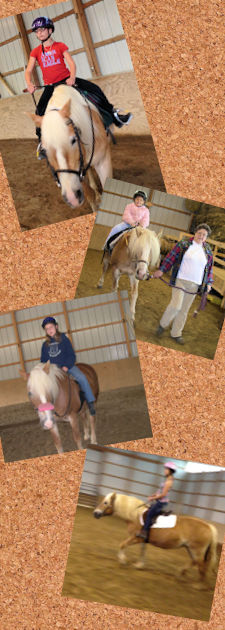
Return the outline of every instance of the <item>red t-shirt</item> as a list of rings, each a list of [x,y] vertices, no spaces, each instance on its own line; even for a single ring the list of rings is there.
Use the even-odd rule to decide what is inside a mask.
[[[70,73],[66,65],[64,60],[63,53],[69,49],[64,43],[58,42],[54,42],[51,46],[44,48],[45,52],[43,53],[41,44],[37,47],[31,51],[30,55],[36,59],[38,63],[41,68],[45,85],[58,82],[68,77]]]

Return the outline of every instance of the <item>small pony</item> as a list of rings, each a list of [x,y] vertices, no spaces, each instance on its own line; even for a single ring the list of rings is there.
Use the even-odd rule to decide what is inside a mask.
[[[41,127],[42,139],[42,146],[46,153],[48,163],[54,176],[60,185],[63,198],[70,206],[77,208],[82,204],[85,198],[90,204],[93,211],[97,208],[104,185],[107,177],[112,177],[112,169],[110,149],[110,141],[97,108],[78,92],[75,88],[63,84],[56,87],[48,103],[44,116],[39,116],[35,114],[28,114],[32,119],[37,127]]]
[[[84,439],[88,441],[89,437],[92,444],[96,444],[95,423],[96,416],[90,416],[86,403],[82,397],[78,384],[56,365],[52,364],[48,361],[47,363],[39,363],[31,370],[30,374],[20,371],[21,376],[27,381],[27,387],[29,399],[38,413],[41,426],[45,429],[50,430],[57,452],[62,453],[63,449],[57,425],[57,418],[69,421],[71,425],[74,441],[78,449],[82,449],[82,441],[79,428],[79,421],[78,414],[80,414],[84,423]],[[99,385],[97,375],[93,367],[82,363],[77,365],[87,378],[91,387],[96,400],[97,400],[99,392]]]
[[[157,520],[154,526],[150,528],[149,541],[152,545],[166,549],[177,549],[181,547],[185,547],[191,559],[188,564],[182,569],[181,576],[185,575],[190,566],[197,565],[199,572],[201,581],[207,580],[208,575],[214,571],[217,558],[217,541],[218,535],[215,526],[199,518],[182,515],[177,516],[175,526],[161,527],[161,523],[157,528]],[[118,556],[120,564],[126,564],[127,559],[124,551],[127,546],[141,543],[141,552],[140,559],[134,566],[139,569],[144,568],[144,558],[147,545],[142,542],[136,535],[140,530],[141,524],[140,518],[147,512],[147,508],[139,498],[111,492],[104,497],[93,513],[94,517],[99,519],[104,516],[116,515],[125,521],[128,525],[129,537],[124,540],[120,545]]]
[[[153,267],[157,265],[160,254],[160,244],[159,239],[155,232],[149,230],[149,229],[139,226],[122,235],[114,247],[111,254],[106,250],[104,250],[103,259],[103,273],[97,285],[98,288],[102,288],[104,283],[104,277],[110,266],[111,267],[113,279],[113,291],[118,289],[120,275],[125,274],[129,276],[131,289],[131,298],[130,305],[132,322],[135,318],[135,312],[138,295],[138,290],[139,280],[149,280],[149,275],[148,268],[150,264]]]

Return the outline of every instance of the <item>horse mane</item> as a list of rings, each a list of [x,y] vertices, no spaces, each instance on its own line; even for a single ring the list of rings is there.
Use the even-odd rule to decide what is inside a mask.
[[[154,231],[139,226],[131,230],[129,237],[128,248],[131,258],[138,259],[148,260],[151,262],[151,266],[155,266],[158,261],[160,253],[160,246],[159,241]]]
[[[70,117],[75,122],[76,126],[79,130],[83,129],[81,139],[84,144],[90,146],[92,145],[92,132],[90,120],[90,115],[88,107],[83,97],[77,90],[72,87],[63,84],[56,87],[50,100],[47,106],[42,125],[42,133],[44,137],[45,144],[51,145],[55,138],[58,143],[63,146],[65,141],[68,141],[67,133],[65,136],[65,119],[60,115],[59,111],[69,100],[71,101],[70,110]],[[88,102],[91,110],[97,111],[95,106]]]
[[[45,364],[43,363],[39,363],[31,370],[27,384],[28,388],[32,393],[32,395],[41,398],[39,399],[45,398],[49,395],[52,395],[54,402],[57,397],[59,388],[57,379],[64,379],[64,374],[58,366],[54,364],[50,364],[48,373],[44,370]]]
[[[132,495],[127,495],[116,493],[114,504],[114,513],[118,516],[124,520],[128,520],[138,519],[141,512],[145,511],[146,508],[143,505],[143,501]],[[105,496],[105,500],[110,500],[114,492],[112,492]],[[140,508],[141,510],[137,509]]]

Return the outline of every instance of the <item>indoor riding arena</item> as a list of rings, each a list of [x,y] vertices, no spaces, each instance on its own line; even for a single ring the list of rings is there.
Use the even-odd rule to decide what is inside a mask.
[[[185,549],[162,549],[146,544],[146,564],[144,569],[138,570],[133,565],[139,557],[141,544],[127,548],[127,565],[120,565],[117,556],[120,543],[127,537],[127,527],[125,522],[115,516],[97,519],[93,518],[93,510],[100,503],[100,498],[113,491],[138,497],[145,502],[147,496],[158,488],[163,478],[162,470],[165,459],[158,456],[111,449],[100,449],[92,447],[87,451],[65,576],[62,594],[67,597],[72,597],[126,607],[209,621],[216,575],[211,576],[206,584],[201,584],[196,567],[191,568],[183,578],[179,575],[188,561],[188,555]],[[218,558],[216,572],[218,567],[224,532],[224,499],[222,495],[225,476],[224,469],[217,472],[192,473],[184,470],[188,462],[176,460],[178,467],[175,477],[169,507],[177,514],[186,514],[203,519],[214,524],[218,533],[218,543],[217,548]],[[219,496],[215,499],[213,489],[215,485]]]
[[[27,373],[40,361],[41,346],[45,338],[41,324],[44,317],[50,315],[56,318],[60,331],[67,333],[76,353],[76,363],[86,363],[94,367],[98,376],[100,393],[96,405],[96,435],[98,444],[112,444],[152,436],[148,411],[136,344],[132,329],[126,322],[129,317],[129,302],[127,292],[122,292],[118,295],[110,294],[34,307],[1,315],[0,321],[0,430],[5,462],[52,454],[56,452],[50,432],[41,429],[38,416],[28,400],[26,382],[20,377],[20,370]],[[74,450],[75,446],[69,421],[57,420],[64,451]],[[81,424],[81,434],[83,439],[83,428]]]
[[[197,317],[193,317],[194,311],[200,306],[200,297],[196,298],[190,310],[184,330],[185,345],[181,347],[172,340],[168,329],[160,339],[155,334],[160,318],[171,298],[171,288],[159,279],[151,279],[139,282],[139,293],[136,308],[135,329],[136,339],[145,341],[168,348],[201,356],[210,359],[214,357],[224,319],[225,295],[225,210],[221,208],[214,209],[210,205],[203,209],[201,204],[162,192],[142,187],[140,188],[148,194],[148,200],[146,205],[150,207],[150,229],[161,235],[161,260],[173,247],[177,241],[187,234],[199,223],[206,222],[210,225],[212,232],[211,237],[207,239],[213,252],[214,263],[213,270],[214,281],[213,290],[208,297],[206,308],[199,311]],[[102,271],[102,259],[104,243],[112,227],[120,222],[126,204],[131,203],[133,195],[137,187],[128,183],[112,180],[107,180],[85,260],[76,292],[76,296],[80,297],[94,294]],[[97,290],[106,292],[112,290],[112,277],[110,269],[106,275],[103,289]],[[127,289],[129,294],[129,279],[125,275],[120,278],[119,286],[121,290]],[[169,274],[164,274],[163,278],[168,284],[170,280]],[[196,209],[199,204],[199,213]]]
[[[113,170],[114,177],[147,186],[152,186],[160,190],[165,190],[164,184],[139,90],[137,84],[115,0],[97,2],[92,1],[90,6],[83,10],[79,2],[69,1],[45,8],[45,14],[52,19],[55,27],[54,40],[64,42],[69,46],[69,51],[77,66],[77,76],[93,81],[104,91],[109,101],[122,110],[132,112],[133,118],[129,125],[120,129],[114,128],[116,144],[111,143]],[[25,112],[35,112],[35,105],[31,95],[23,92],[26,87],[24,73],[31,50],[37,46],[36,36],[31,30],[31,22],[40,14],[39,10],[17,15],[0,21],[0,45],[5,51],[1,58],[0,79],[0,112],[1,122],[0,149],[21,228],[26,230],[72,218],[92,212],[87,201],[77,210],[72,208],[63,201],[59,190],[45,161],[38,161],[36,157],[37,139],[33,122]],[[33,80],[35,85],[42,85],[42,76],[38,66],[34,72]],[[37,102],[42,93],[40,89],[34,94]]]

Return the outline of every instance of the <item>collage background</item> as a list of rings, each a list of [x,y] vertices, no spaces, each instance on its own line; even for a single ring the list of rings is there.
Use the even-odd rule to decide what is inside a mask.
[[[225,207],[224,174],[224,157],[225,135],[223,115],[224,99],[224,1],[204,0],[149,0],[145,4],[139,0],[117,0],[118,7],[165,183],[167,192]],[[223,592],[225,583],[223,554],[218,576],[211,618],[209,623],[62,598],[61,592],[85,453],[74,453],[5,465],[1,454],[1,474],[3,530],[2,543],[3,586],[2,590],[3,628],[41,629],[54,628],[73,630],[83,628],[150,628],[154,630],[223,630],[225,611]],[[223,328],[214,361],[180,353],[140,342],[138,347],[154,438],[117,445],[125,448],[224,466],[224,379],[225,328]],[[73,298],[95,218],[87,216],[25,233],[21,233],[4,170],[0,180],[1,208],[0,234],[2,243],[0,257],[1,311],[23,308],[37,304]],[[1,1],[0,18],[46,5],[46,0],[42,1]]]

